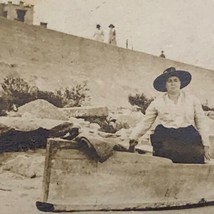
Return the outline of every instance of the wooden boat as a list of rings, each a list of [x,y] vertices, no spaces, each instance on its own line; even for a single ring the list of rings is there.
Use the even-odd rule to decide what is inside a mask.
[[[110,158],[102,163],[96,161],[91,159],[84,153],[78,150],[75,143],[73,141],[58,139],[49,139],[47,145],[47,149],[43,182],[43,199],[36,202],[37,208],[41,211],[52,211],[56,212],[71,211],[98,211],[145,210],[168,209],[175,209],[214,205],[214,164],[174,164],[170,160],[153,156],[146,154],[142,155],[133,153],[121,152],[114,152]]]

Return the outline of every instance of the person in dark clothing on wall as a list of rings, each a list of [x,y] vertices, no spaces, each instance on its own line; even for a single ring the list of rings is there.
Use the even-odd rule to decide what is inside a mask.
[[[165,58],[166,58],[166,57],[163,50],[162,49],[160,56],[160,57]]]

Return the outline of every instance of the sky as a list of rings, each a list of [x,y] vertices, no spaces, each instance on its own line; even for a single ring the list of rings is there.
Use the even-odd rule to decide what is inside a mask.
[[[214,0],[24,0],[26,4],[35,4],[34,24],[38,24],[41,22],[48,22],[48,28],[70,34],[92,39],[95,29],[96,24],[100,24],[104,30],[105,36],[105,43],[108,39],[108,25],[113,23],[116,27],[118,46],[125,47],[127,38],[129,42],[129,48],[135,50],[158,56],[160,55],[161,50],[164,50],[166,57],[170,59],[214,70],[214,24],[212,23],[214,19]],[[13,3],[17,3],[20,1],[13,0]],[[0,2],[8,2],[4,0],[0,0]]]

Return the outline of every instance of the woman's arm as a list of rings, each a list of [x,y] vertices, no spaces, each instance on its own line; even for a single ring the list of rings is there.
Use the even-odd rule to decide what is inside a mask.
[[[150,129],[154,122],[157,116],[156,102],[154,100],[149,106],[146,111],[145,117],[141,120],[133,130],[130,136],[129,137],[130,140],[134,140],[137,141],[140,136],[142,136]]]
[[[202,108],[202,106],[200,102],[197,98],[195,98],[194,103],[194,116],[196,128],[197,128],[201,136],[202,140],[202,144],[205,146],[210,146],[209,138],[208,133],[209,130],[207,129],[209,128],[207,123],[206,120],[205,114]]]

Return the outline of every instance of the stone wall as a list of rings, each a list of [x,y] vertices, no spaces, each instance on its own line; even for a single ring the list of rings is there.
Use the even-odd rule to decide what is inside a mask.
[[[154,96],[158,94],[153,88],[152,84],[155,77],[161,73],[166,67],[174,66],[179,69],[187,69],[192,73],[193,77],[192,84],[186,89],[197,95],[204,102],[207,98],[210,103],[214,103],[213,97],[214,85],[214,71],[154,56],[144,53],[116,47],[90,40],[50,30],[37,26],[26,25],[22,23],[12,21],[0,18],[0,46],[1,50],[0,55],[0,63],[1,81],[7,74],[19,75],[30,82],[31,84],[35,84],[40,88],[46,90],[50,90],[66,86],[70,86],[87,80],[91,95],[91,101],[93,105],[124,106],[128,106],[128,96],[130,93],[143,92],[148,96]]]

